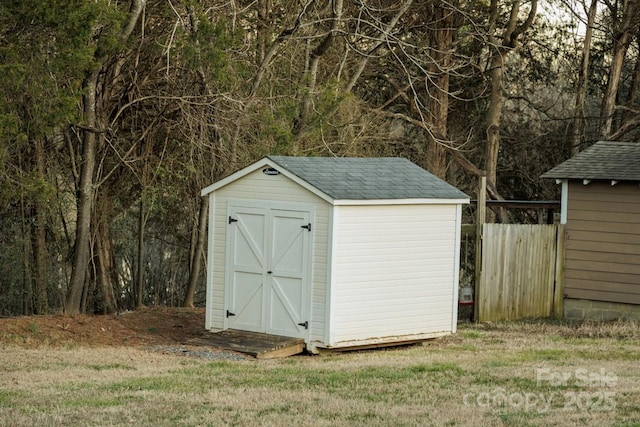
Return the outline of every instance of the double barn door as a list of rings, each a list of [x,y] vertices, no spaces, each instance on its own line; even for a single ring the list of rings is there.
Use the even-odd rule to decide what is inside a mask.
[[[284,209],[275,204],[264,206],[230,205],[228,210],[227,257],[227,274],[225,284],[227,328],[301,338],[305,338],[309,325],[311,283],[309,267],[310,253],[311,211]]]

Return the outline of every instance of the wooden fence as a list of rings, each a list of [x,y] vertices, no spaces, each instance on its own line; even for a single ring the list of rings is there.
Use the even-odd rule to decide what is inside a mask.
[[[563,293],[562,276],[564,245],[564,227],[556,224],[543,225],[509,224],[484,224],[482,229],[481,268],[476,286],[477,320],[482,321],[492,321],[550,317],[562,317]]]

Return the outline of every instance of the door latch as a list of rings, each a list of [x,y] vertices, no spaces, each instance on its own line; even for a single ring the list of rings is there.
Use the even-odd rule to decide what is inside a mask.
[[[308,329],[308,321],[304,321],[306,322],[298,323],[299,326],[305,327],[303,328]]]

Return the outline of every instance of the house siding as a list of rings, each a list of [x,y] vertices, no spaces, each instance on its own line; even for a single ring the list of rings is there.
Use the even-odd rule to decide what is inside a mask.
[[[452,332],[452,322],[455,296],[453,290],[457,291],[457,283],[452,283],[456,277],[456,241],[458,208],[454,205],[390,205],[386,206],[334,206],[335,214],[332,296],[330,346],[338,346],[341,342],[353,344],[359,340],[388,337],[425,334],[437,332]]]
[[[568,188],[565,267],[565,293],[568,298],[630,304],[640,304],[640,186],[636,183],[618,183],[612,186],[610,181],[599,181],[583,185],[582,181],[571,181]]]
[[[269,204],[288,203],[314,206],[313,243],[313,257],[311,261],[312,274],[310,336],[310,341],[323,341],[325,332],[327,285],[328,234],[330,206],[327,202],[300,186],[283,175],[267,175],[257,170],[211,193],[211,217],[213,226],[209,233],[209,267],[206,328],[212,330],[224,330],[225,296],[226,236],[228,227],[227,210],[230,202],[260,201]]]

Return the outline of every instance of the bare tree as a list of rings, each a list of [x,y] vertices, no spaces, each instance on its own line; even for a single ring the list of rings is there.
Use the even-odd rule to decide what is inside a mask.
[[[590,56],[593,33],[598,4],[598,0],[592,0],[587,12],[587,16],[585,33],[582,46],[582,55],[576,88],[576,94],[571,138],[570,143],[570,152],[572,156],[579,152],[582,142],[582,129],[584,121],[585,110],[585,103],[587,92],[590,62]]]
[[[616,106],[616,102],[623,72],[623,67],[626,55],[634,36],[637,37],[640,29],[640,0],[623,0],[620,2],[606,3],[612,18],[614,24],[613,31],[613,43],[607,85],[603,97],[600,116],[603,120],[600,133],[602,139],[609,139],[612,131]]]
[[[486,122],[486,154],[485,167],[488,182],[495,184],[497,180],[497,169],[500,144],[500,127],[504,96],[503,81],[507,56],[518,47],[520,36],[531,26],[536,15],[537,5],[537,0],[531,0],[529,10],[524,20],[520,22],[520,8],[523,2],[519,0],[511,0],[505,4],[509,10],[508,17],[501,30],[499,27],[501,14],[501,5],[499,0],[491,0],[490,15],[488,26],[489,43],[488,48],[490,52],[489,67],[487,71],[491,87],[489,104]]]
[[[90,246],[91,226],[95,193],[95,179],[96,159],[98,147],[98,136],[100,124],[106,122],[99,117],[99,94],[100,84],[99,79],[104,68],[108,63],[109,57],[102,50],[96,50],[95,66],[87,75],[83,83],[83,115],[84,123],[82,139],[82,158],[78,186],[76,233],[72,266],[72,271],[67,293],[65,312],[69,314],[75,314],[81,311],[82,297],[90,254]],[[146,0],[131,0],[128,18],[119,36],[120,43],[124,44],[129,39],[142,12]],[[99,37],[101,29],[98,25],[95,29],[96,37]]]
[[[428,95],[426,106],[426,116],[429,126],[432,130],[429,134],[427,139],[428,169],[437,176],[444,178],[447,164],[446,159],[449,138],[448,134],[449,92],[453,49],[454,25],[454,17],[455,11],[440,4],[432,5],[434,21],[429,39],[429,48],[428,81],[426,90]]]
[[[307,86],[306,91],[302,96],[303,100],[298,120],[294,130],[294,134],[298,135],[305,129],[310,111],[312,102],[312,98],[315,94],[317,84],[319,63],[322,56],[326,54],[333,42],[341,25],[343,9],[343,0],[332,0],[330,3],[331,7],[330,28],[315,48],[310,52],[308,69],[304,72]],[[293,149],[293,153],[301,153],[304,147],[299,147],[297,143]],[[296,142],[299,142],[298,138]]]

